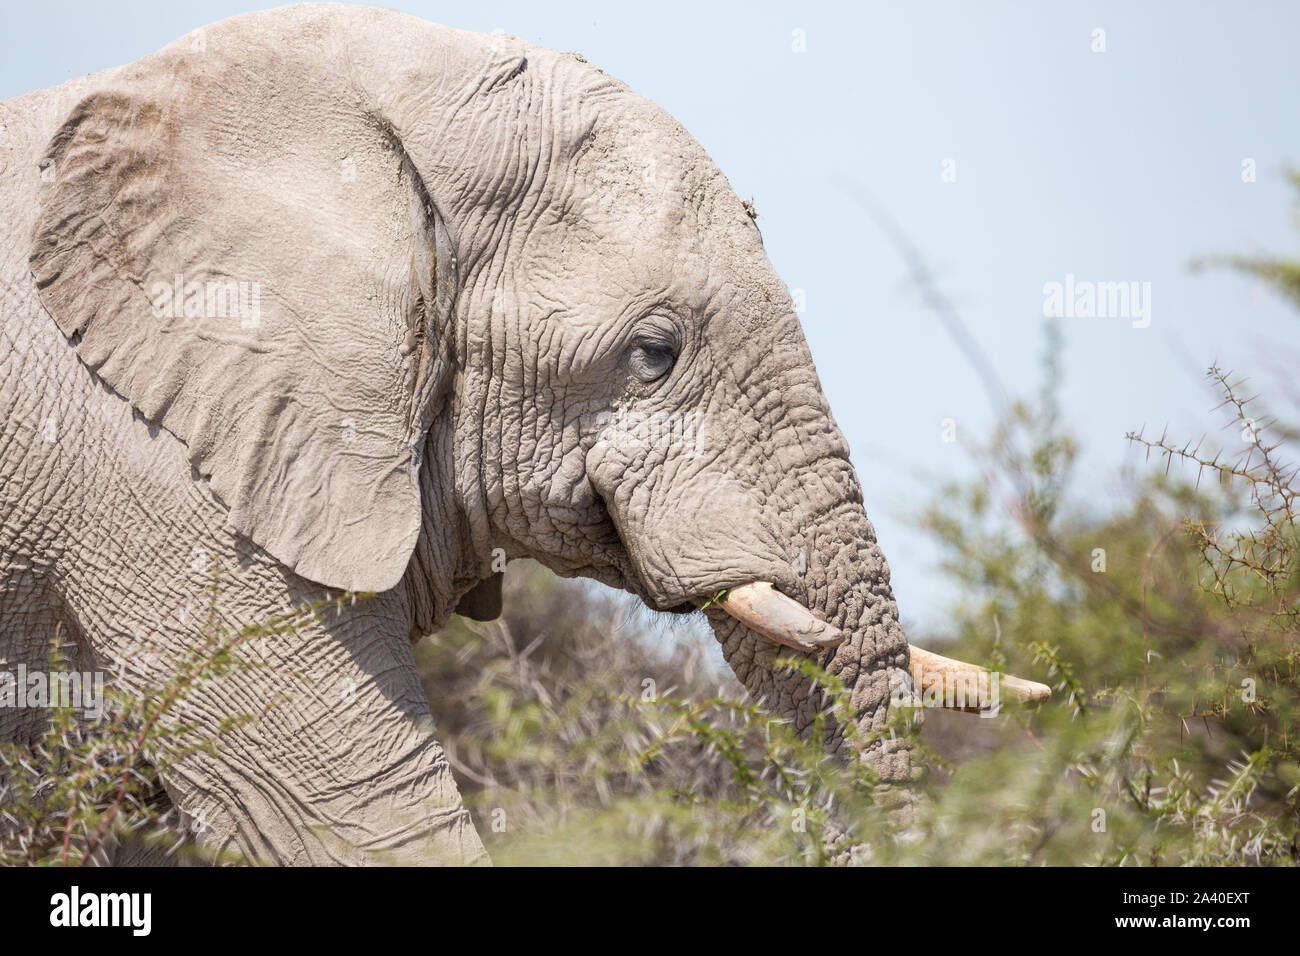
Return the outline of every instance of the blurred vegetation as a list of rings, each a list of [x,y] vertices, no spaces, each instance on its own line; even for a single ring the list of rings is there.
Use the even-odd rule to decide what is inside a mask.
[[[1077,450],[1050,388],[1017,404],[979,455],[980,478],[939,488],[919,527],[942,543],[955,595],[950,634],[909,636],[944,653],[1053,684],[1054,699],[1032,709],[1006,705],[997,718],[897,708],[895,731],[920,725],[916,764],[925,771],[910,817],[896,813],[866,764],[833,759],[747,698],[706,637],[630,609],[627,599],[580,582],[560,581],[529,561],[511,564],[502,620],[480,624],[458,618],[415,649],[442,742],[485,843],[497,864],[818,864],[832,862],[955,865],[1295,865],[1300,858],[1299,541],[1297,468],[1286,455],[1296,431],[1228,371],[1210,368],[1206,385],[1227,423],[1220,448],[1137,432],[1127,438],[1147,451],[1148,467],[1100,502],[1102,488],[1081,485],[1073,473]],[[57,711],[50,732],[33,746],[0,748],[7,783],[0,790],[0,863],[76,863],[91,859],[109,832],[146,831],[162,841],[183,837],[155,806],[154,770],[194,746],[219,746],[219,733],[195,743],[160,715],[183,702],[187,685],[237,665],[229,650],[253,633],[213,636],[192,665],[143,702],[119,697],[107,737],[88,737],[69,712]],[[1295,301],[1300,262],[1222,258]],[[1049,325],[1043,381],[1059,382],[1057,329]],[[800,666],[843,702],[843,689],[804,662]]]
[[[963,598],[954,610],[952,654],[1053,683],[1053,702],[1005,721],[980,754],[936,781],[907,861],[964,864],[1008,863],[1170,865],[1295,864],[1300,791],[1296,599],[1300,554],[1296,549],[1295,470],[1282,462],[1267,419],[1253,419],[1239,383],[1215,368],[1209,374],[1244,437],[1240,451],[1214,454],[1161,437],[1129,436],[1164,464],[1138,481],[1129,499],[1098,513],[1094,489],[1079,489],[1070,478],[1075,449],[1056,421],[1051,401],[1018,405],[987,453],[986,482],[946,489],[923,523],[947,548],[946,572],[961,585]]]

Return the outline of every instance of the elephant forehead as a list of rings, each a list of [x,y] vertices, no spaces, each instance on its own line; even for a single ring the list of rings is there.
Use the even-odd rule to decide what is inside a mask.
[[[592,217],[555,223],[529,233],[522,259],[529,280],[551,287],[556,281],[580,290],[599,290],[605,294],[620,297],[658,291],[667,294],[676,289],[693,289],[704,299],[713,291],[712,261],[702,236],[680,221],[680,215],[663,209],[643,218],[624,215],[606,208],[595,210]]]
[[[569,201],[592,202],[608,210],[610,217],[651,229],[669,231],[679,228],[733,233],[757,238],[757,230],[721,171],[689,132],[658,105],[624,88],[599,98],[594,106],[579,92],[576,96],[579,111],[588,118],[573,131],[578,141],[568,144],[571,160],[563,178]]]
[[[531,230],[524,242],[522,261],[529,280],[550,286],[558,282],[574,289],[569,295],[629,297],[658,294],[688,309],[704,309],[724,290],[731,309],[747,302],[767,312],[789,309],[787,292],[765,254],[760,236],[720,174],[707,184],[707,192],[724,195],[705,195],[705,189],[683,190],[681,182],[666,181],[654,196],[635,186],[622,190],[610,187],[608,192],[582,191]],[[729,196],[740,217],[723,219],[712,213]]]
[[[548,77],[547,98],[564,104],[569,119],[550,128],[560,148],[538,147],[551,159],[543,164],[544,199],[524,231],[521,262],[524,285],[531,286],[540,306],[588,311],[592,320],[659,296],[686,311],[742,313],[749,329],[794,310],[787,291],[767,258],[758,229],[724,175],[695,139],[665,110],[588,65],[567,59],[560,70],[538,72]]]

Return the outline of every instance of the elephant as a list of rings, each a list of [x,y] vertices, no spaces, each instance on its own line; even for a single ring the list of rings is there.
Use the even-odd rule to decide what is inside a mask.
[[[355,595],[269,643],[264,668],[219,677],[197,689],[191,711],[214,728],[274,697],[282,702],[169,768],[160,781],[175,808],[203,824],[204,847],[280,864],[489,862],[433,727],[411,646],[457,613],[488,620],[500,611],[501,561],[525,558],[632,593],[658,612],[704,612],[728,663],[749,693],[845,759],[869,760],[883,782],[905,791],[914,763],[905,739],[852,746],[846,727],[881,732],[890,713],[891,680],[911,666],[891,584],[845,440],[831,415],[789,292],[769,261],[754,217],[701,147],[666,112],[576,55],[434,25],[407,15],[365,7],[307,4],[234,17],[193,33],[136,62],[0,103],[0,191],[7,214],[0,257],[0,669],[39,664],[57,628],[95,668],[128,658],[146,633],[171,665],[200,639],[198,616],[178,612],[223,569],[211,614],[233,629],[332,595]],[[847,688],[851,711],[821,722],[825,692],[782,660],[808,655]],[[0,726],[7,740],[37,733],[39,717],[4,711]],[[143,686],[130,668],[112,678],[128,691]]]

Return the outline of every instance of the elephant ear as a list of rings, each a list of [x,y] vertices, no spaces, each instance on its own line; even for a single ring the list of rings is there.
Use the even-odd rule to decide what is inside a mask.
[[[184,441],[192,465],[228,510],[228,524],[300,575],[331,588],[381,591],[395,586],[405,571],[421,527],[418,473],[424,436],[451,379],[449,323],[456,289],[451,239],[395,133],[332,76],[286,75],[269,53],[222,56],[211,48],[196,55],[175,46],[138,63],[80,102],[49,144],[30,264],[43,304],[89,367],[145,417]]]

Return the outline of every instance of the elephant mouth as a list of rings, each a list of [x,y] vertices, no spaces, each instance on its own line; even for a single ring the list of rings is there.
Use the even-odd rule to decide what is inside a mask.
[[[699,610],[699,604],[691,602],[685,602],[663,609],[663,613],[682,615],[689,614]]]
[[[757,635],[774,643],[804,652],[817,652],[836,648],[847,639],[848,634],[819,619],[806,607],[777,590],[770,582],[758,581],[730,589],[716,602],[718,607]],[[909,669],[917,687],[930,687],[939,681],[942,688],[956,683],[975,688],[990,688],[989,672],[982,667],[942,656],[909,644]],[[1049,686],[1010,675],[999,675],[1001,689],[1022,702],[1046,701],[1051,695]],[[954,709],[979,711],[992,702],[983,700],[980,693],[973,699],[963,693],[961,706]],[[946,693],[941,697],[944,702],[958,699]]]

